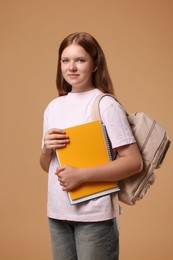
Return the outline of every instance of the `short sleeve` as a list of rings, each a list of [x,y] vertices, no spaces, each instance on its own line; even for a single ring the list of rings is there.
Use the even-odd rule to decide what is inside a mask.
[[[107,132],[112,145],[112,148],[116,148],[118,147],[136,142],[127,119],[126,113],[122,106],[113,98],[108,96],[106,96],[101,99],[100,104],[100,111],[103,124],[106,126]]]
[[[48,120],[47,113],[47,109],[45,109],[43,116],[43,127],[42,142],[42,147],[43,149],[44,141],[44,136],[48,129]]]

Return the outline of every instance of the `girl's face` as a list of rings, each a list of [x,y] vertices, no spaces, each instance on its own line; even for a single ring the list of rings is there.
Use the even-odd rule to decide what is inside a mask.
[[[84,48],[77,44],[71,44],[63,50],[61,57],[61,68],[62,74],[64,78],[72,87],[72,92],[81,92],[89,90],[93,88],[94,88],[92,81],[92,73],[97,69],[95,65],[94,64],[93,60],[90,55],[86,52]]]

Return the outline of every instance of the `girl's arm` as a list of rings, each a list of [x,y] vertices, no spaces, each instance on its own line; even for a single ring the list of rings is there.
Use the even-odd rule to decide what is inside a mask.
[[[54,149],[65,147],[68,142],[69,144],[69,139],[64,130],[53,128],[46,132],[45,136],[44,137],[44,143],[41,154],[40,159],[40,164],[43,170],[47,172],[49,171],[49,166],[52,158],[53,152]]]
[[[118,159],[115,160],[110,162],[109,164],[97,167],[94,169],[93,167],[93,175],[92,172],[92,168],[88,168],[84,174],[84,180],[85,182],[92,181],[98,181],[100,178],[100,181],[118,181],[122,179],[126,178],[136,173],[141,171],[143,166],[142,159],[136,143],[128,145],[117,148],[117,151],[119,155]]]
[[[140,153],[136,144],[127,145],[120,147],[116,149],[119,155],[118,159],[114,160],[107,164],[99,166],[83,168],[77,168],[66,165],[58,167],[55,174],[57,174],[60,183],[63,187],[63,190],[69,191],[70,190],[85,182],[104,181],[117,181],[128,177],[136,173],[141,171],[143,166],[142,159]]]
[[[49,154],[49,153],[44,152],[44,150],[43,148],[40,156],[40,164],[42,168],[45,172],[48,172],[50,163],[52,158],[52,153]]]

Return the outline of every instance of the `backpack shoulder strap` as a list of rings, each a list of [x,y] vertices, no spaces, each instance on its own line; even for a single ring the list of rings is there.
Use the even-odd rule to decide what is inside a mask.
[[[113,95],[108,93],[102,93],[100,94],[95,98],[92,109],[92,118],[93,122],[95,120],[102,120],[101,117],[100,110],[99,108],[100,102],[105,96],[109,96],[113,98],[113,99],[119,103],[120,103],[117,98]],[[125,111],[127,115],[129,114]]]

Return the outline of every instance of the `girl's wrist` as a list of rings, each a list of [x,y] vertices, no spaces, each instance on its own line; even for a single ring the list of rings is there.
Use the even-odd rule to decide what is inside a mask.
[[[79,173],[81,177],[81,181],[84,182],[82,183],[89,182],[89,180],[87,172],[87,168],[79,168]]]
[[[47,149],[44,147],[43,146],[42,152],[44,155],[48,155],[51,156],[53,154],[53,150],[51,149]]]

